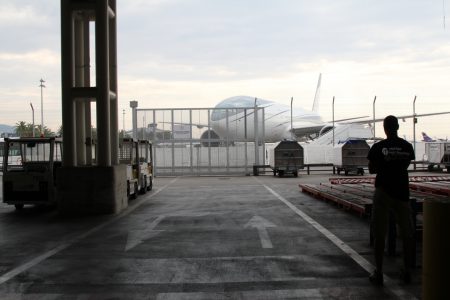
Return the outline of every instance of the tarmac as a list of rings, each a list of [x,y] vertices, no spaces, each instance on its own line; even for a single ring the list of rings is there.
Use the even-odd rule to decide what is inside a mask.
[[[311,197],[301,192],[297,184],[326,182],[332,174],[314,174],[280,178],[271,176],[213,177],[156,177],[153,190],[130,201],[128,209],[117,215],[76,218],[63,218],[54,210],[26,205],[22,211],[15,211],[14,207],[0,203],[0,299],[256,299],[421,299],[421,247],[417,248],[417,266],[413,274],[413,282],[407,286],[400,283],[398,274],[402,260],[399,245],[395,256],[385,256],[385,285],[381,287],[372,285],[367,278],[373,267],[373,256],[369,241],[369,220],[331,204]]]

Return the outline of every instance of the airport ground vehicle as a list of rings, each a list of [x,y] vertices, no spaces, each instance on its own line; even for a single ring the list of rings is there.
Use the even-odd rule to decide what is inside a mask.
[[[12,162],[20,160],[21,158],[19,151],[19,145],[17,144],[13,144],[9,149],[8,161]],[[0,171],[2,170],[4,153],[4,138],[0,138]]]
[[[442,166],[446,169],[449,174],[450,172],[450,142],[427,142],[425,145],[425,151],[428,158],[429,165],[427,170],[432,171],[435,165],[438,169]]]
[[[296,178],[298,175],[298,170],[304,168],[304,153],[303,148],[297,141],[287,140],[283,140],[272,147],[268,149],[269,164],[273,171],[274,176],[278,175],[280,178],[286,174],[293,174]]]
[[[355,172],[355,173],[360,175],[364,175],[364,169],[368,164],[367,156],[370,149],[370,147],[365,140],[349,140],[344,143],[339,144],[334,146],[333,151],[333,164],[337,171],[338,175],[343,171],[346,176],[351,172]]]
[[[3,202],[8,204],[15,205],[16,209],[22,209],[25,204],[52,205],[56,203],[55,193],[56,191],[55,181],[56,169],[62,165],[62,148],[61,139],[52,137],[46,138],[5,138],[3,147]]]
[[[153,185],[152,151],[152,144],[147,140],[135,140],[131,138],[124,138],[119,143],[119,163],[127,165],[127,198],[136,198],[139,193],[144,193],[151,190]]]

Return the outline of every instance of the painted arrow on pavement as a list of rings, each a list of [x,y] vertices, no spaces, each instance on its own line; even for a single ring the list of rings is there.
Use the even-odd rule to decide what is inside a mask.
[[[137,246],[142,243],[146,240],[151,238],[157,235],[163,231],[164,230],[154,230],[154,229],[165,217],[166,216],[162,215],[157,218],[151,223],[143,229],[139,230],[135,230],[129,231],[126,245],[125,250],[126,251],[127,251]]]
[[[201,217],[206,216],[212,214],[209,212],[187,212],[185,213],[177,213],[165,215],[161,215],[156,218],[153,222],[147,225],[143,226],[145,228],[139,229],[133,229],[128,232],[127,242],[125,247],[125,251],[128,251],[133,248],[139,245],[149,239],[156,236],[165,230],[154,230],[164,218],[169,217]],[[136,217],[139,221],[139,223],[147,224],[147,221],[144,219],[140,219],[140,220]]]
[[[273,246],[270,238],[266,228],[273,227],[278,227],[269,221],[259,216],[253,216],[250,220],[244,227],[246,228],[250,227],[255,228],[259,231],[258,232],[261,243],[262,248],[273,248]]]

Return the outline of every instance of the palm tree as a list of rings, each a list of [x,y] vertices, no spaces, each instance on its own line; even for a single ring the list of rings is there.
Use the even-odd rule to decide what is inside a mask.
[[[20,121],[16,123],[15,129],[15,133],[17,136],[24,137],[29,136],[29,127],[28,127],[26,122],[22,121]]]

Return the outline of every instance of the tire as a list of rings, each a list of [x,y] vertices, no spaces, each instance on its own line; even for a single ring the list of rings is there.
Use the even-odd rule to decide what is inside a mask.
[[[136,181],[134,184],[134,195],[131,197],[134,199],[136,199],[138,195],[139,191],[138,183]]]
[[[280,178],[283,177],[284,173],[284,171],[280,170],[278,171],[278,175]]]
[[[127,179],[127,199],[130,200],[131,198],[130,191],[131,193],[130,184],[130,183]]]
[[[14,205],[16,209],[17,210],[22,210],[24,208],[24,204],[16,204]]]
[[[149,185],[147,187],[147,191],[151,191],[152,189],[153,183],[152,182],[152,178],[150,177],[149,181]]]
[[[344,172],[345,176],[348,176],[349,172],[350,171],[346,170]]]
[[[145,194],[147,191],[147,177],[148,176],[144,175],[143,185],[140,190],[140,194]]]
[[[294,177],[298,177],[298,172],[293,172]]]

